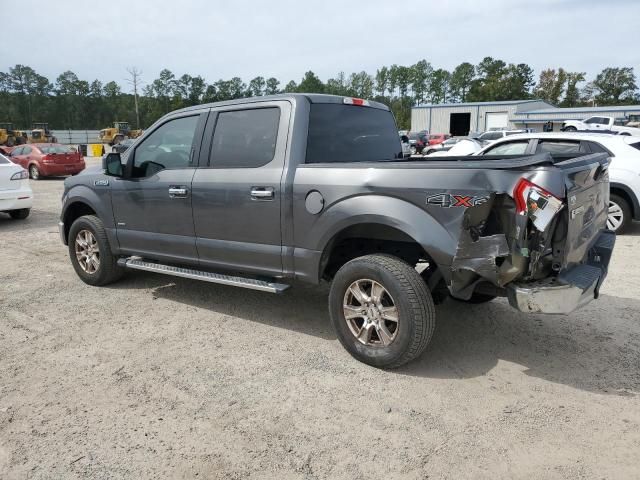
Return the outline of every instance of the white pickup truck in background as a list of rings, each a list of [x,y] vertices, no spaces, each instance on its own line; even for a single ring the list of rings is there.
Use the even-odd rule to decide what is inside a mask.
[[[574,131],[581,131],[607,133],[607,132],[624,135],[640,136],[640,128],[627,126],[617,125],[613,117],[605,116],[593,116],[583,120],[568,120],[563,123],[562,130],[567,132]]]

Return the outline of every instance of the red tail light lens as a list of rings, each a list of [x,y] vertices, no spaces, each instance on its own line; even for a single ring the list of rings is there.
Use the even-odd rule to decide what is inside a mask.
[[[552,194],[541,187],[525,179],[520,179],[513,192],[513,196],[516,206],[516,213],[520,215],[526,215],[531,219],[535,227],[541,231],[545,230],[557,212],[561,210],[563,206],[563,202]]]
[[[44,163],[52,163],[54,162],[54,158],[51,157],[53,156],[47,155],[46,155],[42,157],[41,160]]]

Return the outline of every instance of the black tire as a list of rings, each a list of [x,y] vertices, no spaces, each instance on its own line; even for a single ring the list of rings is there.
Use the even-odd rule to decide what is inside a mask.
[[[459,302],[471,304],[481,304],[489,302],[497,298],[497,296],[478,293],[473,293],[471,297],[467,300],[460,299],[455,297],[451,296],[452,299]]]
[[[577,128],[572,126],[569,126],[564,129],[565,132],[576,132],[577,130]]]
[[[329,309],[331,321],[340,342],[351,355],[358,360],[378,368],[396,368],[416,358],[422,354],[432,337],[435,327],[435,307],[426,283],[413,267],[396,257],[390,255],[376,254],[357,258],[343,265],[333,279],[329,297]],[[394,339],[387,345],[366,345],[358,340],[346,320],[343,306],[348,290],[352,284],[359,280],[377,282],[387,291],[397,310],[397,320]]]
[[[102,222],[97,216],[91,215],[87,215],[78,218],[73,223],[69,232],[68,248],[70,259],[75,271],[82,281],[90,285],[97,286],[102,286],[116,281],[121,278],[124,272],[124,268],[117,266],[117,257],[112,253],[106,231]],[[99,265],[95,271],[91,273],[86,272],[81,266],[76,254],[76,239],[79,233],[86,231],[91,232],[97,242],[99,252]]]
[[[426,153],[426,155],[429,155],[437,151],[438,150],[433,149],[429,149]]]
[[[609,219],[607,222],[607,228],[611,230],[616,232],[616,234],[621,234],[625,232],[628,228],[631,223],[632,217],[632,213],[631,208],[627,200],[615,194],[610,194],[610,201],[618,205],[622,212],[622,222],[618,228],[612,228]]]
[[[29,208],[25,208],[23,209],[13,210],[9,211],[9,215],[10,215],[12,219],[18,220],[22,220],[26,219],[29,215],[30,214],[30,210]]]
[[[620,134],[620,135],[625,136],[631,136],[631,134],[627,132],[623,132],[621,133]]]
[[[33,164],[29,166],[29,177],[34,180],[40,180],[41,177],[40,172],[38,168],[35,164]]]

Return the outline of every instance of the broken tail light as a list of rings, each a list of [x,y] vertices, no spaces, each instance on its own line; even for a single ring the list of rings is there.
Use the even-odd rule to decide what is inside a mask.
[[[516,214],[528,217],[539,231],[544,231],[555,216],[563,208],[563,202],[552,194],[541,187],[523,178],[518,183],[514,189],[513,195],[516,205]]]

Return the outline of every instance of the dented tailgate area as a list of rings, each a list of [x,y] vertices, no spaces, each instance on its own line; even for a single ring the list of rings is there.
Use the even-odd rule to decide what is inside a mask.
[[[475,203],[465,209],[461,223],[459,241],[451,266],[450,294],[465,301],[471,299],[474,293],[508,296],[512,306],[524,312],[567,313],[598,296],[598,287],[604,279],[616,236],[604,230],[608,201],[608,159],[602,155],[591,155],[558,163],[552,167],[545,167],[545,175],[540,175],[538,169],[532,168],[518,173],[511,182],[512,190],[504,187],[486,196],[484,201]],[[550,179],[554,186],[554,194],[547,190]]]

